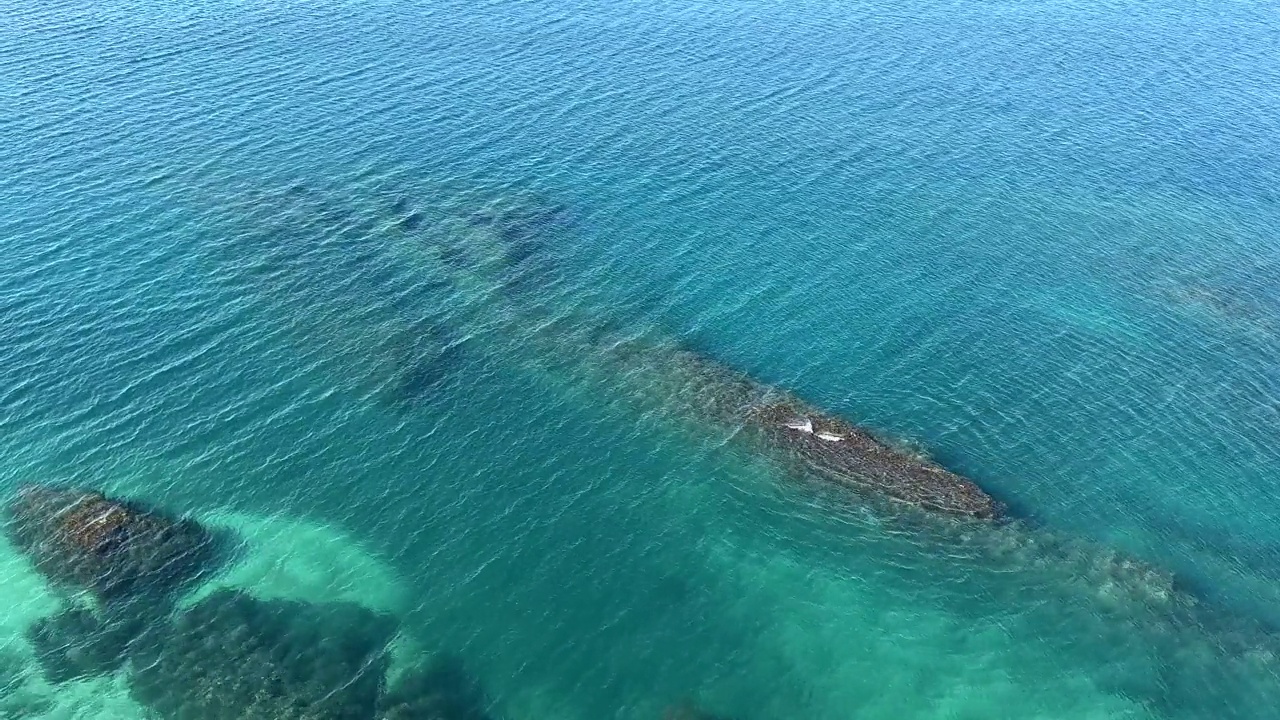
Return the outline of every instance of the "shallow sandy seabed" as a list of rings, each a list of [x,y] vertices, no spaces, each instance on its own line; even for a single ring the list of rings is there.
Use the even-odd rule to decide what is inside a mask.
[[[194,603],[220,588],[240,588],[261,599],[291,599],[312,602],[354,602],[376,611],[403,617],[410,608],[410,594],[390,566],[361,546],[359,542],[338,529],[314,522],[282,516],[259,516],[227,511],[216,511],[197,518],[209,527],[230,530],[238,536],[242,544],[229,566],[183,600],[184,604]]]
[[[728,542],[709,545],[709,560],[746,599],[730,612],[742,612],[741,621],[759,628],[758,662],[775,665],[777,677],[795,676],[811,687],[811,712],[816,717],[979,719],[1003,717],[1030,720],[1148,720],[1153,715],[1140,704],[1102,690],[1086,675],[1048,671],[1048,660],[1031,646],[1010,654],[999,623],[976,623],[915,607],[896,607],[845,578],[821,572],[785,557],[745,552]],[[710,707],[733,707],[736,685],[731,682],[704,688],[701,699]],[[765,717],[786,717],[787,707],[761,707]],[[769,588],[790,588],[787,595],[775,595]],[[760,621],[760,607],[776,609]],[[1035,678],[1053,677],[1053,682],[1036,682]],[[794,595],[796,588],[805,588],[801,596]]]
[[[403,621],[411,608],[411,593],[389,565],[340,529],[311,521],[283,516],[259,516],[229,511],[216,511],[197,517],[206,526],[229,530],[237,535],[242,544],[229,566],[183,600],[183,605],[193,603],[221,588],[242,589],[261,599],[285,599],[312,602],[352,602],[381,613],[391,614]],[[411,664],[427,657],[422,643],[402,629],[393,643],[389,677],[393,680]]]

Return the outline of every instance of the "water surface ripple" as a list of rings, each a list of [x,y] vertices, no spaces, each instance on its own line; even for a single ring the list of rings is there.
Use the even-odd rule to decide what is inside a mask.
[[[194,597],[228,587],[309,602],[353,600],[401,621],[396,657],[458,656],[482,685],[493,718],[656,718],[681,701],[739,720],[810,718],[1272,718],[1280,698],[1280,442],[1280,33],[1274,4],[893,1],[495,2],[0,2],[0,491],[31,483],[68,483],[147,501],[227,529],[244,543],[234,563]],[[931,516],[821,479],[757,436],[733,401],[765,391],[869,429],[905,457],[930,458],[1006,504],[1008,518],[976,522]],[[128,671],[58,684],[41,674],[29,629],[80,598],[60,596],[9,543],[0,545],[0,684],[0,717],[123,720],[151,712]]]

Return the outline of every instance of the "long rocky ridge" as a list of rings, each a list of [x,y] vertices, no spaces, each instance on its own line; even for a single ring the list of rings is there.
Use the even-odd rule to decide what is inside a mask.
[[[714,403],[704,406],[724,413],[720,420],[747,428],[765,450],[784,460],[787,468],[860,493],[870,493],[930,513],[979,520],[996,520],[1003,515],[1003,506],[973,481],[947,469],[920,454],[909,453],[877,438],[870,430],[816,408],[788,392],[764,384],[684,349],[676,352],[677,362],[702,372],[710,389],[732,389],[743,394],[738,403]]]
[[[662,336],[622,337],[601,328],[617,325],[604,313],[571,303],[552,303],[539,295],[563,282],[564,266],[556,257],[555,243],[574,232],[572,210],[522,192],[488,197],[462,194],[423,207],[393,183],[384,182],[372,194],[382,214],[372,217],[303,183],[256,197],[245,206],[260,226],[253,235],[261,245],[247,250],[276,254],[281,263],[315,251],[315,238],[302,242],[296,252],[276,239],[314,232],[343,249],[332,256],[351,264],[385,249],[426,273],[439,276],[458,294],[452,319],[428,318],[429,322],[398,319],[384,324],[399,329],[388,343],[363,337],[334,344],[360,347],[348,358],[354,372],[391,374],[395,378],[386,383],[391,401],[412,406],[445,381],[466,344],[458,339],[482,333],[489,342],[520,343],[550,364],[565,363],[628,381],[641,403],[656,401],[668,411],[734,432],[745,429],[755,451],[773,456],[788,473],[816,479],[867,498],[942,516],[989,521],[1000,519],[1005,512],[1000,503],[973,481],[949,470],[918,453],[908,452],[878,438],[874,432]],[[366,349],[373,343],[391,348],[380,363]],[[385,248],[369,248],[369,235],[378,235]]]
[[[819,483],[918,532],[925,553],[935,538],[941,551],[997,573],[1019,572],[1066,598],[1086,597],[1100,612],[1117,616],[1108,627],[1136,633],[1172,660],[1199,663],[1196,669],[1228,686],[1280,656],[1280,644],[1270,630],[1214,606],[1179,584],[1172,573],[1112,549],[1053,533],[1013,515],[978,484],[845,419],[682,345],[667,334],[634,328],[584,302],[566,300],[564,269],[558,266],[557,248],[572,230],[571,210],[526,194],[439,196],[421,204],[408,184],[377,180],[334,192],[300,185],[255,194],[246,205],[251,222],[264,226],[261,238],[294,237],[301,243],[296,251],[274,240],[250,251],[302,256],[313,251],[315,241],[337,241],[343,255],[357,261],[380,253],[426,277],[450,294],[451,310],[445,323],[430,323],[430,333],[420,334],[421,320],[396,318],[378,327],[393,338],[391,354],[356,353],[347,357],[359,374],[382,375],[383,399],[391,406],[413,409],[429,402],[436,389],[450,381],[453,364],[480,345],[570,380],[588,378],[593,388],[635,405],[641,415],[656,410],[679,425],[709,428],[786,470],[785,475]],[[1125,690],[1158,705],[1179,692],[1176,685]],[[392,296],[398,288],[371,288]],[[1180,699],[1194,706],[1195,696]]]
[[[636,387],[660,389],[662,403],[689,416],[734,430],[747,428],[757,450],[771,454],[789,470],[836,486],[929,513],[959,518],[993,521],[1005,514],[1002,505],[973,481],[947,469],[920,454],[902,450],[880,439],[869,429],[811,405],[794,395],[663,337],[619,340],[599,327],[611,324],[586,308],[543,307],[528,289],[540,291],[557,282],[553,274],[560,270],[546,237],[571,230],[565,208],[524,198],[503,198],[481,204],[478,209],[459,209],[431,224],[412,211],[389,227],[404,252],[424,255],[466,294],[468,304],[478,311],[491,311],[482,323],[492,326],[492,316],[506,317],[506,333],[533,345],[548,357],[578,359],[581,364],[600,363],[607,373],[634,378]],[[403,211],[412,204],[397,197],[390,209]]]

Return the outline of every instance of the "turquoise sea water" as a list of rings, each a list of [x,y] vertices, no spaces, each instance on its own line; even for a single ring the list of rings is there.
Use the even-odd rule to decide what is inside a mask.
[[[223,581],[301,599],[353,598],[399,614],[418,648],[459,654],[485,685],[495,716],[514,720],[652,718],[684,698],[732,718],[1276,718],[1280,686],[1280,28],[1276,3],[861,2],[180,2],[0,3],[0,486],[68,481],[150,501],[239,529],[257,550]],[[887,516],[857,497],[792,482],[776,463],[701,420],[663,358],[620,363],[612,349],[624,342],[688,348],[931,456],[1008,503],[1016,523],[978,529]],[[121,678],[49,686],[29,662],[23,629],[59,602],[7,545],[0,571],[0,711],[16,718],[139,718]],[[497,229],[462,221],[489,214]]]

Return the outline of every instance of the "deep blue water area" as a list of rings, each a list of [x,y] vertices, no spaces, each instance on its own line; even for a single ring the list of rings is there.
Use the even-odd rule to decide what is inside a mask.
[[[0,2],[0,491],[37,481],[97,487],[188,513],[291,518],[330,530],[388,564],[409,599],[403,626],[425,650],[457,653],[485,686],[495,718],[654,718],[684,699],[738,720],[800,718],[1273,718],[1280,693],[1280,6],[1274,2],[805,1],[215,2]],[[976,526],[889,513],[856,493],[795,483],[779,462],[698,413],[670,347],[787,390],[971,479],[1010,507],[1011,523]],[[117,707],[59,701],[79,691],[50,685],[42,700],[8,706],[17,717],[130,718]],[[0,705],[22,690],[23,624],[14,619],[0,661]],[[324,550],[307,544],[308,561],[323,575]],[[624,344],[658,349],[624,357]]]

